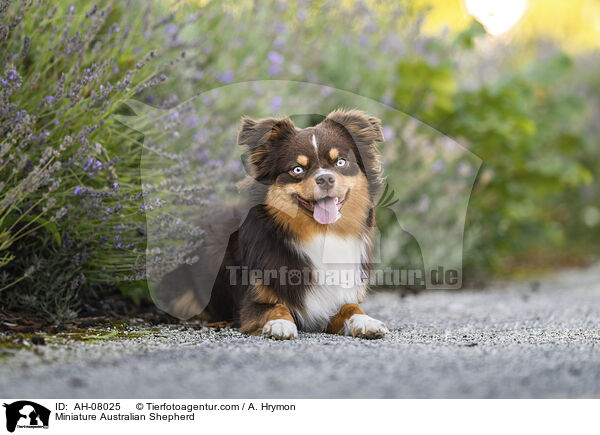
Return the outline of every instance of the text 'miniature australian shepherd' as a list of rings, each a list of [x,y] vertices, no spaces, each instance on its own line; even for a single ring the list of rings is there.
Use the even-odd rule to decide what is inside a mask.
[[[317,331],[367,338],[381,338],[389,331],[382,322],[366,315],[359,305],[367,290],[367,279],[359,279],[350,286],[338,282],[313,278],[332,272],[351,272],[366,278],[370,270],[374,228],[374,200],[381,183],[381,168],[375,143],[383,140],[380,120],[357,110],[335,110],[316,126],[299,130],[290,119],[243,119],[237,143],[247,147],[250,177],[248,197],[253,205],[247,207],[244,214],[234,207],[203,223],[207,236],[196,264],[183,266],[163,278],[161,286],[177,287],[180,295],[174,303],[185,311],[200,305],[204,316],[214,321],[231,321],[248,334],[260,334],[277,339],[294,339],[298,330]],[[251,271],[266,271],[254,280],[244,280],[242,274]],[[211,252],[211,246],[228,246],[224,253]],[[298,279],[298,271],[309,272],[309,279]],[[212,268],[217,272],[209,279],[203,271]],[[278,276],[268,276],[267,271],[277,271]],[[235,228],[227,232],[222,228]]]

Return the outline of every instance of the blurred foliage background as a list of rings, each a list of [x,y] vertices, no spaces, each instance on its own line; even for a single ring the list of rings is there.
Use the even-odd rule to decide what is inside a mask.
[[[214,177],[238,170],[227,150],[232,140],[205,145],[214,124],[208,119],[170,112],[170,124],[164,128],[164,142],[191,140],[194,152],[177,153],[145,143],[142,135],[117,121],[116,115],[132,114],[126,103],[131,98],[168,111],[200,93],[231,83],[272,79],[316,83],[371,98],[408,115],[402,122],[384,118],[385,153],[402,156],[420,133],[412,131],[409,116],[456,140],[482,160],[467,211],[463,259],[465,282],[484,282],[497,277],[531,276],[561,267],[585,265],[597,259],[600,238],[599,177],[600,53],[600,4],[599,0],[557,1],[448,1],[320,1],[299,3],[235,1],[95,1],[61,2],[0,0],[0,85],[0,302],[4,308],[39,313],[58,321],[70,320],[84,305],[86,296],[116,285],[134,298],[145,297],[148,261],[190,262],[189,251],[202,242],[202,231],[170,218],[168,209],[181,206],[169,197],[210,211],[217,193],[230,188],[228,176]],[[386,168],[389,183],[403,208],[419,219],[429,213],[428,197],[421,192],[403,190],[403,179],[437,171],[440,164],[424,155],[413,161],[395,159]],[[386,237],[386,256],[395,267],[420,264],[419,248],[384,216],[377,221]],[[161,177],[161,187],[143,185],[139,166],[144,151],[174,163]],[[152,225],[188,240],[173,252],[147,251],[145,235]],[[275,95],[265,100],[275,115],[289,95]],[[261,99],[257,98],[228,102],[250,109]],[[191,136],[180,134],[183,129],[196,132]],[[155,212],[151,221],[146,218],[148,210]]]

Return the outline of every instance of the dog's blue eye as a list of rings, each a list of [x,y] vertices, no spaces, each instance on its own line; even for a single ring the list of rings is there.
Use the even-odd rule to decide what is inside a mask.
[[[304,173],[304,169],[300,166],[297,166],[293,168],[292,171],[295,175],[299,175],[303,173]]]
[[[337,160],[336,164],[338,167],[342,167],[346,165],[346,160],[342,158],[341,158]]]

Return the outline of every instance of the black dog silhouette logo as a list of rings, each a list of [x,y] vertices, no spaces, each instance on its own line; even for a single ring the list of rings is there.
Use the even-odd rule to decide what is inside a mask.
[[[45,407],[34,402],[22,400],[3,405],[6,409],[6,427],[9,432],[14,432],[16,428],[48,428],[51,411]]]

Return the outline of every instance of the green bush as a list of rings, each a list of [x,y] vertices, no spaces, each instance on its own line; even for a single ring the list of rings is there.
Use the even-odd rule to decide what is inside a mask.
[[[568,56],[556,50],[545,61],[534,57],[527,65],[515,71],[505,71],[499,79],[476,89],[459,92],[455,95],[453,107],[446,116],[430,120],[431,124],[452,137],[460,138],[484,162],[477,185],[470,204],[467,231],[477,231],[478,238],[471,252],[467,252],[467,266],[477,270],[501,273],[511,270],[538,268],[554,263],[574,264],[560,251],[575,244],[569,231],[579,219],[581,206],[573,203],[572,198],[580,187],[591,184],[596,170],[584,157],[591,144],[584,128],[587,117],[585,100],[568,89],[561,89],[561,83],[570,80],[573,65]]]

